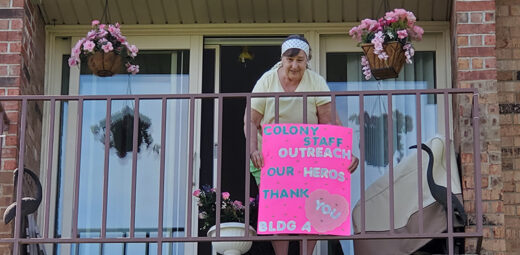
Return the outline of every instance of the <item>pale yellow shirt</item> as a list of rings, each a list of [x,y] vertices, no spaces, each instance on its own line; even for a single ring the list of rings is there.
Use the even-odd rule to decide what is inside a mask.
[[[303,123],[303,97],[279,97],[279,123]],[[296,92],[330,91],[324,79],[318,74],[311,70],[307,69],[295,91]],[[277,68],[273,68],[264,74],[257,82],[252,92],[254,93],[277,92],[284,92],[278,76]],[[270,98],[265,97],[261,98],[251,98],[251,108],[263,115],[263,119],[261,121],[261,125],[275,123],[275,101],[274,97]],[[318,124],[317,107],[325,104],[331,101],[330,97],[307,97],[307,124]],[[261,150],[262,140],[259,129],[258,138],[258,149]]]

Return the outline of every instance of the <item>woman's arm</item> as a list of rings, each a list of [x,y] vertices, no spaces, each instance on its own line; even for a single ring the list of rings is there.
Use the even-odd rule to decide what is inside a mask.
[[[342,126],[342,124],[338,114],[336,113],[335,123],[332,123],[332,119],[331,112],[332,114],[331,107],[331,103],[327,103],[317,107],[318,124],[329,124]]]
[[[330,124],[342,126],[341,120],[340,119],[337,113],[336,114],[335,123],[332,123],[331,112],[331,103],[326,103],[326,104],[319,106],[317,106],[318,119],[318,123],[321,124]],[[350,173],[353,173],[356,169],[359,163],[359,159],[353,155],[351,163],[348,169]]]
[[[251,120],[249,124],[251,131],[249,135],[250,141],[250,157],[255,167],[259,168],[263,167],[263,159],[262,155],[258,150],[258,146],[257,135],[259,128],[261,131],[261,120],[263,119],[263,115],[257,111],[251,108]],[[244,133],[247,137],[247,116],[247,111],[244,115]]]

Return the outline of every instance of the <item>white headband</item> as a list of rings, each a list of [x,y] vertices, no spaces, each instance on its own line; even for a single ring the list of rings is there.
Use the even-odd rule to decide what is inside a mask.
[[[298,39],[289,39],[282,44],[281,55],[282,55],[288,50],[292,48],[294,48],[302,50],[306,53],[307,58],[309,58],[309,46],[305,41]]]

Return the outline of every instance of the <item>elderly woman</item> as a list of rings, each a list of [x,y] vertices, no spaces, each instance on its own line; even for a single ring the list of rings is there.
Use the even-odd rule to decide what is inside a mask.
[[[252,93],[273,92],[301,92],[330,91],[324,79],[319,75],[308,68],[308,64],[311,57],[309,43],[305,38],[298,35],[291,35],[282,43],[281,58],[281,62],[277,63],[273,68],[265,73],[257,82]],[[250,170],[257,183],[260,184],[260,170],[264,163],[261,151],[261,125],[266,124],[274,123],[275,119],[275,102],[274,98],[251,98],[251,116],[250,153],[251,165]],[[341,125],[339,118],[335,118],[336,122],[332,124],[331,111],[331,101],[330,97],[308,97],[307,104],[307,124],[330,124]],[[303,99],[300,97],[279,97],[279,123],[303,123]],[[288,241],[273,241],[274,250],[277,255],[284,255],[288,253]],[[356,169],[359,161],[354,156],[352,163],[349,167],[349,171],[352,172]],[[308,254],[312,254],[316,241],[308,241]]]

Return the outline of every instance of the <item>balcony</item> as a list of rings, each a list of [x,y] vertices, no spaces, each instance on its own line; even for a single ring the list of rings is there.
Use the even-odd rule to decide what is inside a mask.
[[[410,154],[396,155],[397,138],[395,104],[406,99],[414,106],[414,116],[406,120],[415,126],[413,134],[415,140],[407,145],[417,145],[431,138],[423,134],[425,117],[441,120],[437,132],[445,135],[443,164],[446,168],[447,212],[453,212],[453,176],[460,175],[451,162],[455,161],[451,135],[455,121],[451,113],[452,105],[464,99],[471,103],[471,109],[474,159],[480,156],[478,95],[475,89],[420,89],[414,90],[341,91],[332,92],[183,94],[139,95],[45,96],[0,96],[0,102],[20,102],[20,130],[18,175],[23,176],[29,159],[40,163],[39,179],[42,184],[42,202],[34,216],[33,228],[35,235],[27,237],[25,229],[27,217],[21,207],[16,207],[13,235],[0,241],[13,245],[13,255],[38,247],[46,250],[48,254],[59,251],[63,254],[90,254],[95,249],[99,254],[128,253],[133,249],[141,249],[140,254],[192,254],[200,243],[246,240],[261,243],[277,240],[299,241],[301,245],[300,254],[306,254],[309,240],[410,240],[433,239],[444,240],[449,254],[456,253],[455,248],[460,240],[477,240],[477,254],[483,237],[480,160],[472,161],[474,173],[474,195],[465,197],[464,203],[469,218],[461,232],[454,230],[456,220],[453,213],[446,213],[445,231],[431,231],[428,224],[432,221],[425,212],[423,197],[427,170],[419,162],[427,161],[421,153],[417,154],[414,185],[418,193],[416,201],[403,201],[416,206],[417,225],[411,226],[412,232],[402,232],[398,225],[398,207],[404,203],[396,192],[401,189],[399,166]],[[348,121],[362,127],[370,120],[366,114],[367,102],[375,98],[384,106],[382,115],[386,155],[374,156],[375,150],[366,148],[373,145],[370,129],[358,127],[359,152],[356,156],[363,162],[358,168],[359,180],[351,185],[359,190],[358,214],[354,220],[358,230],[351,236],[303,235],[220,237],[220,211],[216,219],[216,237],[209,237],[197,231],[197,207],[191,193],[202,184],[215,185],[217,194],[230,188],[242,192],[233,194],[249,208],[248,197],[255,196],[256,186],[249,173],[249,138],[245,137],[243,153],[230,156],[240,159],[244,167],[230,175],[223,155],[228,137],[224,137],[226,120],[225,108],[233,108],[232,101],[250,102],[253,97],[273,97],[278,112],[279,100],[285,97],[302,97],[303,102],[315,96],[331,96],[333,120],[343,110],[345,98],[349,106],[357,103],[355,118]],[[383,172],[378,180],[387,180],[388,210],[376,213],[377,217],[389,219],[386,231],[374,231],[370,228],[374,213],[368,212],[366,203],[371,185],[366,183],[368,172],[366,167],[380,161]],[[125,142],[119,147],[115,146],[112,124],[125,107],[131,129],[125,131]],[[40,154],[25,150],[35,138],[28,135],[29,128],[42,130]],[[16,201],[20,202],[30,188],[24,177],[16,181]],[[430,116],[421,102],[435,101],[435,116]],[[44,117],[41,126],[27,125],[35,116]],[[254,223],[249,220],[251,212],[246,208],[246,227]],[[146,129],[152,126],[155,133],[147,140]],[[41,105],[42,112],[33,111],[35,105]],[[204,123],[204,111],[212,112]],[[233,121],[240,131],[244,123]],[[207,139],[208,130],[215,134]],[[217,205],[221,204],[221,197],[217,196]],[[203,127],[209,124],[213,126],[210,130]],[[115,170],[116,163],[124,167]],[[252,117],[247,113],[246,122]],[[244,135],[234,132],[236,137]]]

